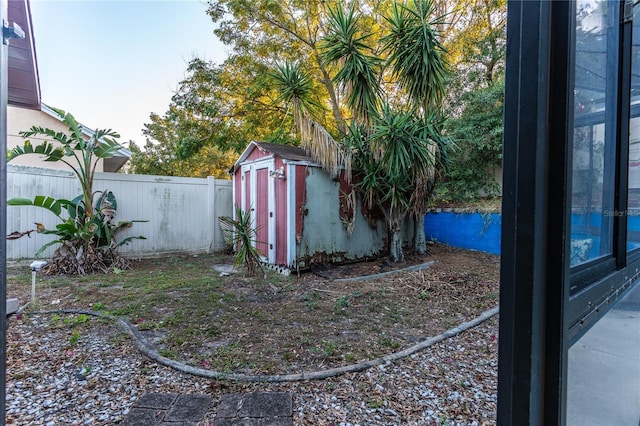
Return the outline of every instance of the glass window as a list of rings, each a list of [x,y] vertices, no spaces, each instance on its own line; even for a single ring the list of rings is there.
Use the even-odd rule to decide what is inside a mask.
[[[638,426],[640,419],[640,283],[636,282],[634,288],[610,310],[568,350],[568,362],[567,425],[585,426],[596,425]]]
[[[640,247],[640,6],[636,5],[634,9],[632,54],[631,61],[632,72],[631,81],[631,115],[629,133],[629,178],[627,218],[627,247],[629,251]]]
[[[618,40],[619,4],[615,2],[604,2],[592,0],[581,0],[576,2],[576,45],[574,78],[574,116],[571,213],[571,265],[574,266],[612,253],[612,228],[613,218],[617,213],[613,208],[615,169],[615,155],[616,103],[618,64]]]

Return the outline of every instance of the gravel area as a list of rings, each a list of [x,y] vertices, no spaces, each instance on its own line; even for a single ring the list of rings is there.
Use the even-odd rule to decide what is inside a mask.
[[[325,380],[290,383],[232,383],[189,376],[153,362],[138,353],[128,335],[107,320],[71,315],[25,314],[10,318],[7,333],[7,425],[87,425],[118,424],[128,412],[136,400],[147,392],[171,392],[212,395],[215,407],[224,393],[259,391],[293,391],[294,425],[482,425],[495,424],[497,374],[498,321],[497,316],[476,327],[396,362],[372,368],[360,373],[349,374]],[[207,414],[204,426],[216,417],[214,411]]]

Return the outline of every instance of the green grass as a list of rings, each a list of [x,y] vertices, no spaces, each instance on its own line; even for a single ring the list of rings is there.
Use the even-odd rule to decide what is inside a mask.
[[[76,330],[75,329],[72,335],[69,339],[69,343],[71,346],[75,346],[79,340],[80,338],[80,333]]]
[[[402,344],[391,337],[384,335],[379,337],[378,342],[381,346],[386,347],[393,349],[398,349],[401,345]]]
[[[213,352],[209,361],[211,368],[215,370],[230,373],[249,364],[245,357],[244,350],[236,343],[230,343],[229,345],[223,346],[218,348]]]
[[[42,310],[59,309],[89,309],[110,314],[128,320],[151,339],[161,339],[157,346],[165,357],[219,371],[265,373],[291,373],[290,368],[312,370],[321,365],[333,367],[388,354],[425,335],[435,335],[459,323],[455,314],[461,312],[470,317],[497,302],[497,284],[484,286],[469,299],[444,297],[447,286],[427,291],[416,285],[396,288],[395,281],[342,283],[320,280],[311,275],[285,277],[271,271],[250,278],[241,273],[222,277],[211,268],[215,263],[230,263],[230,256],[201,255],[170,257],[134,263],[132,269],[115,274],[55,277],[38,276],[37,293]],[[68,328],[69,345],[88,335],[87,330],[103,321],[80,315],[54,314],[49,317],[49,327]],[[19,270],[8,275],[8,289],[20,299],[30,297],[31,272]],[[112,338],[113,344],[132,345],[127,333],[114,332]],[[438,278],[446,282],[449,277],[445,274]],[[24,315],[35,309],[29,308]],[[395,334],[399,328],[403,333]]]

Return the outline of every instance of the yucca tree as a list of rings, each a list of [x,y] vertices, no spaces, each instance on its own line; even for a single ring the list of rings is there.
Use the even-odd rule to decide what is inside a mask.
[[[438,39],[436,24],[442,24],[441,18],[432,19],[434,9],[432,0],[412,0],[405,2],[395,1],[391,6],[389,16],[385,16],[386,34],[377,38],[364,31],[360,23],[361,17],[352,6],[346,10],[341,2],[328,10],[327,31],[322,40],[322,57],[334,70],[333,83],[339,87],[345,105],[340,105],[345,123],[337,128],[347,128],[345,134],[333,137],[314,121],[312,109],[303,107],[310,102],[303,98],[311,93],[303,90],[293,91],[293,80],[279,79],[282,94],[281,100],[294,103],[295,121],[305,147],[310,147],[310,151],[321,149],[326,157],[349,169],[353,163],[354,172],[362,175],[355,186],[370,208],[378,208],[384,215],[390,239],[390,259],[401,262],[404,258],[400,233],[401,224],[407,215],[412,214],[417,222],[414,248],[423,254],[426,250],[424,236],[423,219],[434,184],[446,164],[446,154],[452,143],[441,133],[443,121],[440,103],[444,95],[447,66],[443,56],[444,50]],[[299,74],[294,81],[306,81],[312,78],[297,67]]]
[[[365,42],[372,40],[372,34],[363,33],[359,25],[360,17],[352,5],[348,11],[344,10],[341,2],[336,8],[329,8],[328,32],[323,39],[323,49],[322,56],[324,60],[337,66],[337,72],[333,78],[333,82],[339,85],[345,95],[345,103],[352,113],[355,121],[369,126],[377,115],[381,102],[381,90],[379,78],[382,70],[383,60],[375,55],[373,46]]]
[[[434,0],[415,0],[408,3],[393,2],[391,16],[385,17],[389,28],[389,33],[382,38],[383,48],[388,54],[387,63],[391,68],[392,74],[396,79],[398,84],[405,90],[414,111],[424,118],[439,110],[442,99],[445,93],[445,84],[448,72],[448,66],[443,56],[444,48],[439,40],[439,35],[436,28],[444,24],[443,17],[430,18],[435,13]]]
[[[437,28],[441,28],[444,23],[442,17],[432,17],[435,13],[434,0],[415,0],[410,3],[393,2],[391,15],[386,18],[390,31],[382,40],[384,49],[389,55],[387,61],[399,85],[406,92],[412,112],[420,117],[422,122],[421,136],[418,143],[413,145],[417,153],[426,153],[431,159],[430,163],[422,163],[422,169],[415,176],[413,182],[413,191],[409,205],[409,211],[414,218],[415,228],[414,250],[421,254],[427,251],[424,230],[424,215],[436,180],[446,167],[449,151],[452,144],[441,132],[444,122],[440,106],[445,93],[445,87],[447,76],[447,64],[444,58],[444,49],[439,40]]]
[[[302,147],[332,175],[337,176],[341,167],[345,166],[350,170],[350,153],[342,149],[326,128],[316,121],[314,117],[320,115],[323,107],[312,98],[313,88],[313,77],[304,71],[298,63],[287,61],[283,63],[277,63],[271,74],[279,90],[280,94],[275,102],[282,102],[291,106],[295,126],[300,136]]]
[[[377,207],[384,216],[389,234],[389,251],[391,259],[395,261],[403,261],[403,243],[400,233],[404,219],[409,215],[413,215],[417,219],[423,218],[437,176],[446,160],[445,156],[449,144],[448,140],[435,129],[433,121],[425,120],[410,111],[399,111],[384,105],[380,115],[367,137],[362,129],[356,129],[353,125],[346,140],[358,152],[354,157],[354,170],[360,171],[360,178],[354,187],[362,194],[364,202],[371,208]],[[421,230],[424,237],[424,230],[421,219],[415,230]]]

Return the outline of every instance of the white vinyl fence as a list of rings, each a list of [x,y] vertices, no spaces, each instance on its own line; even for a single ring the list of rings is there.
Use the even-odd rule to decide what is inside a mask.
[[[147,220],[148,222],[134,223],[132,228],[124,230],[116,237],[120,241],[129,236],[143,235],[147,240],[133,240],[127,245],[121,247],[120,252],[132,256],[149,256],[171,252],[203,253],[225,249],[224,241],[218,222],[218,216],[232,216],[232,181],[209,178],[190,178],[108,173],[95,173],[94,191],[111,190],[115,196],[117,203],[116,220]],[[71,199],[82,193],[77,180],[71,172],[32,167],[8,165],[7,188],[9,199],[17,197],[32,199],[38,194],[56,198]],[[44,224],[46,228],[53,229],[59,221],[54,214],[42,208],[30,206],[7,206],[7,233],[35,229],[35,222]],[[7,240],[7,260],[31,259],[42,245],[49,241],[54,240],[54,236],[33,233],[30,238],[25,236],[17,240]],[[50,258],[56,246],[52,246],[43,254],[43,258]]]

